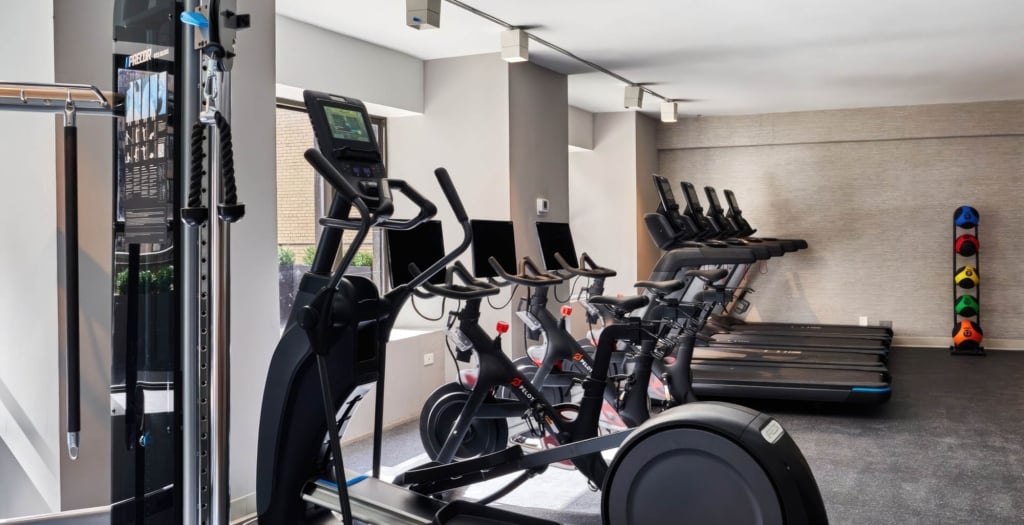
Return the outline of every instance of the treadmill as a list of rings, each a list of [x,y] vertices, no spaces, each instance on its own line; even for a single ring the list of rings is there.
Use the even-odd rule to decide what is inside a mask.
[[[785,331],[778,331],[762,334],[755,331],[730,331],[727,326],[709,322],[702,333],[701,340],[712,346],[729,346],[788,349],[794,349],[853,352],[884,356],[888,351],[889,340],[884,337],[858,337],[846,335],[825,334],[812,330],[799,331],[795,328]],[[693,185],[682,181],[681,186],[686,205],[683,215],[689,216],[708,237],[723,237],[730,238],[735,233],[721,212],[714,189],[709,187],[709,205],[708,216],[704,216],[698,195]],[[728,282],[735,288],[739,285],[749,265],[733,266]],[[764,244],[795,242],[783,240],[759,240]],[[664,190],[659,184],[659,194]]]
[[[787,400],[844,403],[877,404],[887,401],[891,395],[891,376],[884,363],[875,356],[852,353],[799,350],[747,349],[728,347],[696,347],[694,351],[692,370],[694,392],[701,397]],[[731,248],[686,247],[667,251],[657,263],[651,275],[651,280],[660,281],[675,279],[688,269],[711,265],[751,264],[754,260],[748,249],[740,247]],[[650,318],[673,314],[674,310],[652,308],[644,314]],[[859,358],[864,358],[863,364],[855,361]]]
[[[694,391],[699,397],[744,398],[875,404],[885,402],[891,396],[890,375],[883,363],[860,364],[844,362],[844,353],[835,352],[820,358],[838,364],[834,366],[810,360],[799,361],[798,356],[809,354],[800,350],[751,349],[742,350],[699,347],[694,349],[692,370]],[[672,280],[689,269],[709,265],[751,264],[758,259],[752,249],[735,246],[710,246],[687,243],[684,247],[667,250],[659,260],[651,276],[651,280]],[[541,248],[549,268],[556,252],[565,258],[576,253],[567,224],[553,224],[546,228],[537,227]],[[670,229],[666,214],[648,214],[644,220],[650,225],[660,226],[655,242],[664,245],[680,232]],[[644,315],[654,318],[667,315],[675,317],[675,309],[651,307]],[[565,232],[554,236],[552,231]],[[666,209],[671,210],[671,201]]]
[[[771,322],[748,322],[726,313],[714,316],[711,322],[725,332],[773,335],[802,334],[812,334],[829,337],[854,337],[887,340],[891,341],[893,330],[889,327],[870,327],[840,324],[822,324]],[[721,215],[723,210],[715,197],[711,205],[717,215],[719,215],[737,231],[736,236],[743,237],[753,235],[756,231],[743,216],[733,191],[727,189],[723,192],[729,209],[726,214]],[[708,201],[712,201],[711,193]],[[713,211],[709,208],[709,215]],[[710,188],[712,194],[714,189]]]

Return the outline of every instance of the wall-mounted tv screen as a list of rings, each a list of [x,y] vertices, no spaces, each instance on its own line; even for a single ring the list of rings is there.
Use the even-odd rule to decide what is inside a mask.
[[[386,237],[390,259],[390,269],[392,286],[396,286],[410,282],[413,276],[408,269],[410,263],[414,263],[422,272],[445,256],[441,221],[433,220],[424,222],[415,228],[406,231],[386,230]],[[440,271],[431,277],[429,282],[436,284],[443,284],[446,272]]]
[[[561,270],[562,266],[557,261],[554,256],[557,252],[565,261],[574,267],[578,267],[578,259],[570,229],[568,223],[556,223],[538,222],[536,225],[546,269],[551,270]]]
[[[472,251],[474,275],[479,278],[497,277],[497,273],[493,269],[488,262],[489,257],[495,257],[504,269],[510,273],[516,272],[517,264],[513,226],[512,221],[472,220],[471,225],[473,237]]]

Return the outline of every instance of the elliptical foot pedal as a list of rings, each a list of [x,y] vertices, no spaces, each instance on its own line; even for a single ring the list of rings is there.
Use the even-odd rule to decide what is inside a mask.
[[[558,523],[511,512],[466,501],[460,500],[448,504],[437,512],[433,521],[433,525],[559,525]]]

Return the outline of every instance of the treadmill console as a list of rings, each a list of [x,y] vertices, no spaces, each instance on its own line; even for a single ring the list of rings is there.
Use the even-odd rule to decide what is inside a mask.
[[[375,211],[380,203],[381,197],[387,195],[388,187],[382,183],[386,176],[383,160],[369,116],[363,103],[356,99],[307,90],[304,94],[304,99],[311,121],[317,146],[349,184],[358,191],[370,210]]]
[[[718,198],[717,192],[715,188],[711,186],[705,186],[704,190],[708,201],[708,207],[707,216],[717,230],[727,237],[733,237],[737,235],[738,228],[733,223],[725,214],[724,210]]]
[[[696,224],[691,219],[680,214],[680,209],[678,204],[674,197],[671,185],[665,177],[657,175],[653,175],[653,177],[660,201],[658,212],[664,216],[669,222],[672,227],[676,230],[675,235],[679,238],[685,240],[696,238],[698,229]]]
[[[693,184],[689,182],[680,182],[686,206],[684,213],[689,218],[697,225],[699,233],[701,239],[715,238],[720,232],[715,227],[703,214],[703,210],[697,193]]]
[[[742,215],[742,211],[739,206],[732,190],[726,189],[724,193],[727,202],[729,206],[727,217],[733,222],[741,236],[750,236],[756,231],[746,220]]]

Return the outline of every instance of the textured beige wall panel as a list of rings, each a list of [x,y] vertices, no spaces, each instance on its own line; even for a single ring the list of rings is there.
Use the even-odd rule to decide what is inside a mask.
[[[765,127],[770,127],[776,142],[804,141],[810,143],[661,150],[660,171],[673,180],[736,190],[743,211],[760,234],[806,238],[812,248],[768,262],[767,274],[754,277],[751,319],[855,323],[860,315],[892,321],[899,337],[947,337],[952,327],[952,214],[955,207],[968,202],[981,212],[982,323],[988,338],[1024,340],[1024,286],[1020,269],[1024,248],[1020,234],[1024,225],[1019,203],[1024,202],[1024,137],[1011,134],[1024,132],[1024,103],[984,103],[980,104],[836,111],[743,117],[711,118],[660,127],[659,144],[724,144],[733,132],[735,141],[764,140]],[[858,142],[819,142],[837,137],[857,137]],[[871,137],[892,137],[903,131],[903,140],[867,140]],[[908,138],[955,135],[986,135],[955,138]]]

